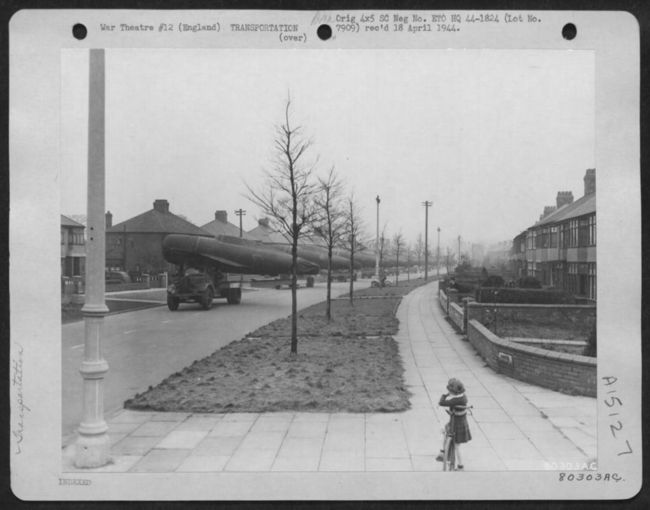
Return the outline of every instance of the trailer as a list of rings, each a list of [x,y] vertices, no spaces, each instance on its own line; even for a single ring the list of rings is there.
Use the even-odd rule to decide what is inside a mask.
[[[174,311],[178,310],[180,303],[187,303],[191,302],[198,303],[205,310],[209,310],[212,306],[214,298],[225,298],[228,304],[235,305],[241,303],[241,281],[230,281],[227,277],[219,273],[211,275],[207,272],[189,269],[185,274],[174,277],[167,288],[167,303],[169,310]]]

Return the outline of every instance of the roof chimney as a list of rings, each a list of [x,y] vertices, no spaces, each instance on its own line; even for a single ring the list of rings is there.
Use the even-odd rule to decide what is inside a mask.
[[[106,229],[111,228],[112,226],[112,220],[113,216],[111,212],[109,211],[108,210],[105,214],[105,225]]]
[[[269,218],[262,218],[258,220],[258,224],[266,228],[269,228]]]
[[[573,201],[573,195],[571,191],[558,191],[556,199],[556,203],[557,209],[565,205],[571,204]]]
[[[596,192],[596,184],[595,169],[587,169],[586,173],[584,177],[584,195],[592,194]]]
[[[557,209],[556,206],[545,206],[542,216],[542,218],[546,217]]]
[[[156,199],[153,204],[153,209],[159,212],[165,213],[169,213],[169,202],[165,199]]]
[[[227,223],[228,219],[228,215],[226,210],[217,210],[215,213],[215,220],[218,220],[224,223]]]

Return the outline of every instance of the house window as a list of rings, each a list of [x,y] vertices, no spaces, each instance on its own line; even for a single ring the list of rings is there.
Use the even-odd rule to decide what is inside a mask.
[[[596,244],[596,218],[595,214],[590,216],[589,216],[588,220],[589,238],[589,246],[595,246]]]
[[[567,275],[566,288],[570,293],[574,294],[578,294],[578,263],[567,263]]]
[[[558,228],[558,226],[551,227],[550,232],[549,247],[552,248],[557,248],[558,244]]]
[[[568,222],[568,226],[569,242],[568,247],[577,247],[578,245],[579,235],[578,237],[579,224],[577,219],[573,219]]]
[[[547,248],[548,246],[548,228],[544,228],[540,230],[540,231],[538,239],[537,247],[542,248]]]
[[[583,247],[589,245],[589,225],[588,218],[581,218],[578,222],[579,225],[578,230],[578,246]]]
[[[588,268],[588,277],[587,275],[588,283],[588,297],[591,299],[596,300],[597,291],[596,268],[596,262],[587,264]]]
[[[81,274],[81,259],[77,257],[76,257],[72,259],[73,264],[72,271],[72,275],[75,276],[80,276]]]
[[[84,236],[82,232],[77,231],[73,231],[72,236],[72,244],[75,245],[84,245]]]

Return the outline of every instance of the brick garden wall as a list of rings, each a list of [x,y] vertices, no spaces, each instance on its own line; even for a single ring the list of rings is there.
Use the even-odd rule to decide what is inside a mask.
[[[447,315],[448,311],[449,300],[446,293],[440,289],[439,294],[439,302],[442,309]]]
[[[449,310],[448,314],[450,319],[456,326],[461,332],[464,332],[464,311],[463,307],[456,303],[450,303]]]
[[[496,371],[520,380],[567,393],[596,397],[596,359],[580,355],[556,352],[514,343],[496,336],[475,319],[470,319],[468,325],[467,336],[470,342],[492,369]]]

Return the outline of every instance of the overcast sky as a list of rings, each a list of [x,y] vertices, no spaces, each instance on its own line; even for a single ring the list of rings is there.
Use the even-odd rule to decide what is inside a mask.
[[[117,223],[151,209],[154,199],[167,198],[171,212],[183,215],[198,226],[213,220],[215,209],[227,210],[230,222],[238,224],[234,209],[245,208],[244,230],[252,229],[263,213],[245,197],[245,183],[257,186],[274,160],[273,145],[274,127],[282,121],[287,91],[291,91],[294,119],[313,140],[311,157],[318,156],[323,174],[333,165],[358,199],[369,234],[374,237],[377,194],[381,197],[380,222],[390,236],[400,230],[411,243],[424,231],[424,201],[429,199],[429,236],[433,241],[437,227],[441,227],[441,246],[455,246],[458,234],[467,242],[488,242],[510,239],[537,220],[545,205],[554,205],[557,190],[572,191],[576,199],[582,196],[584,170],[594,167],[594,65],[592,52],[541,50],[106,50],[106,205]],[[74,50],[63,53],[62,80],[62,146],[61,213],[86,214],[88,52]]]

